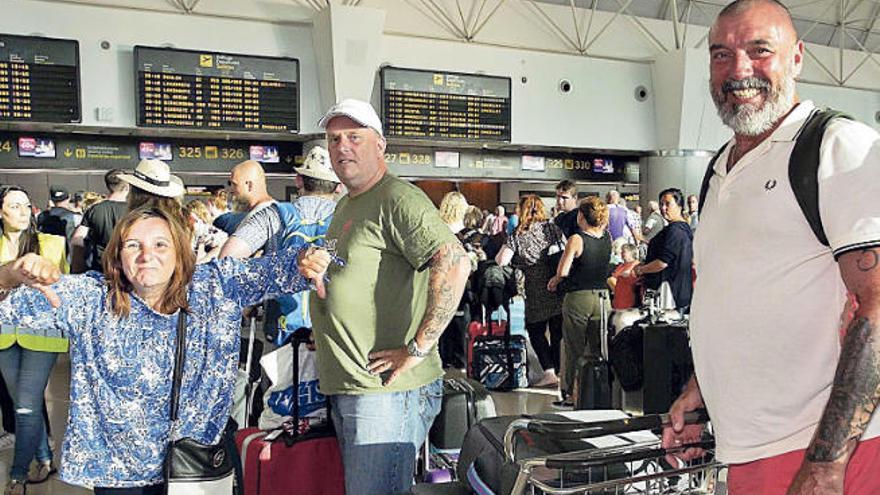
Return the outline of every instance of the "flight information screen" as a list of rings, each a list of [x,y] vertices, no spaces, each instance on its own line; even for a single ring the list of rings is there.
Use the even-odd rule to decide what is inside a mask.
[[[297,132],[299,128],[298,104],[299,100],[299,64],[297,59],[254,56],[136,46],[134,53],[137,87],[137,120],[139,126],[259,132]]]
[[[81,111],[79,69],[79,46],[77,41],[13,35],[0,34],[0,121],[12,121],[72,123],[81,121]]]
[[[381,70],[382,90],[382,111],[386,136],[391,137],[448,140],[511,141],[511,78],[387,67]]]

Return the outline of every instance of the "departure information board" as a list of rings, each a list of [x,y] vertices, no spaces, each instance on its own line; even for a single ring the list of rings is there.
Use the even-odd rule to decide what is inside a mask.
[[[79,46],[77,41],[13,35],[0,34],[0,121],[16,121],[66,123],[81,122],[81,113],[79,71]]]
[[[450,140],[511,141],[511,78],[386,67],[381,70],[382,88],[382,111],[386,135],[391,137]]]
[[[262,132],[295,132],[299,130],[298,108],[299,94],[299,64],[297,59],[252,56],[136,46],[134,52],[136,71],[138,108],[137,121],[139,126]]]

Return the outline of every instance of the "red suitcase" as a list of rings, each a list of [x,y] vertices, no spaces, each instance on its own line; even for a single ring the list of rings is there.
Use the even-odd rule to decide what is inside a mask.
[[[332,434],[314,430],[293,439],[293,443],[288,446],[283,436],[273,440],[266,440],[267,432],[253,427],[236,432],[236,443],[241,453],[241,460],[244,473],[243,495],[345,495],[343,468],[337,440]]]
[[[332,424],[313,426],[301,420],[292,422],[288,431],[282,429],[267,431],[256,428],[247,428],[236,432],[236,445],[240,453],[243,472],[243,495],[345,495],[343,466],[339,447]],[[299,382],[298,353],[300,346],[309,343],[309,337],[295,334],[290,343],[293,348],[293,381]],[[292,413],[295,418],[300,418],[298,400],[294,400]]]

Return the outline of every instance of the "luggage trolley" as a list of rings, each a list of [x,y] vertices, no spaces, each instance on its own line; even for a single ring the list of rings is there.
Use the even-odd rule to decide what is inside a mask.
[[[726,495],[726,466],[714,459],[714,439],[706,433],[699,442],[668,449],[661,448],[660,438],[649,431],[669,424],[670,419],[668,413],[642,417],[587,423],[561,422],[526,418],[514,421],[507,429],[504,439],[504,453],[507,462],[519,464],[519,471],[510,495],[581,495],[628,495],[632,494],[653,495],[679,494],[696,495]],[[516,436],[522,432],[572,439],[587,439],[596,444],[597,448],[525,459],[516,460]],[[663,460],[666,455],[680,452],[693,447],[703,448],[707,455],[679,466],[670,466]],[[705,423],[708,419],[704,410],[686,415],[687,424]]]

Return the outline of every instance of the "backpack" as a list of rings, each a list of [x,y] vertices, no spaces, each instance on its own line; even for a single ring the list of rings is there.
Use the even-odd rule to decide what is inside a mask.
[[[829,243],[822,224],[819,208],[819,194],[818,173],[821,145],[825,130],[831,121],[837,118],[853,120],[850,116],[839,111],[828,109],[815,109],[805,122],[796,139],[794,148],[790,156],[788,173],[793,192],[802,211],[811,229],[819,242],[828,247]],[[709,183],[714,174],[714,166],[718,158],[727,146],[726,142],[710,161],[702,182],[700,194],[698,199],[699,203],[698,211],[702,212],[705,198],[709,188]]]
[[[274,332],[269,326],[267,336],[278,346],[283,346],[289,341],[294,332],[302,328],[311,329],[311,322],[309,312],[309,291],[303,291],[296,294],[287,294],[277,297],[267,310],[267,322],[271,325],[276,322]],[[304,218],[294,204],[286,202],[279,202],[275,204],[281,220],[283,234],[281,243],[278,247],[279,251],[310,245],[322,246],[332,218],[332,213],[326,217],[316,221]],[[278,308],[270,308],[276,304]]]

